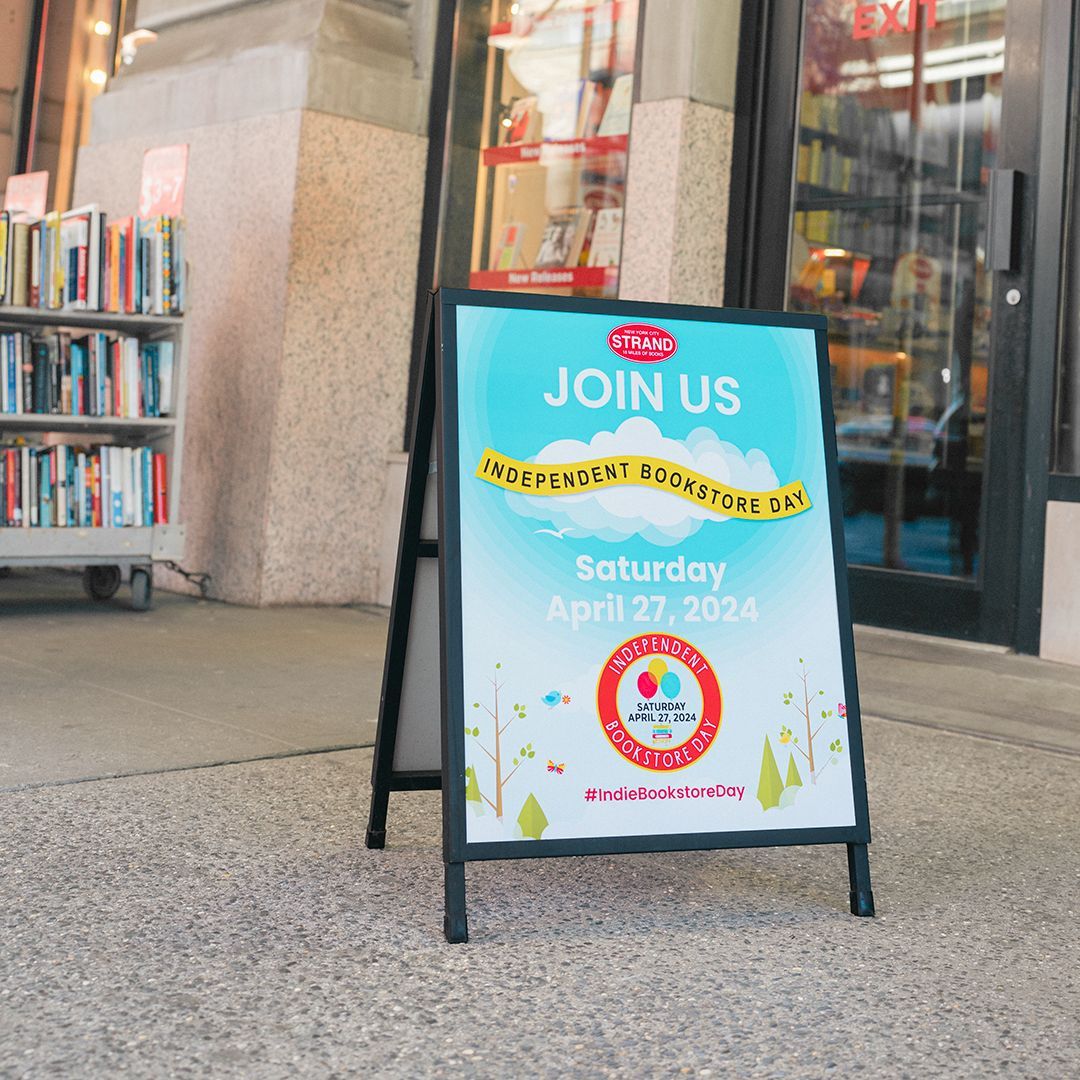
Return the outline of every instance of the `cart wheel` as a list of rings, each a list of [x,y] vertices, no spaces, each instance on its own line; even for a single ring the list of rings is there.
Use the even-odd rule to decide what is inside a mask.
[[[84,589],[90,598],[97,601],[105,601],[115,595],[121,583],[122,577],[120,567],[113,565],[95,565],[84,568],[83,583]]]
[[[152,578],[150,570],[146,568],[133,568],[131,572],[131,582],[132,608],[137,611],[147,611],[150,607],[152,588]]]

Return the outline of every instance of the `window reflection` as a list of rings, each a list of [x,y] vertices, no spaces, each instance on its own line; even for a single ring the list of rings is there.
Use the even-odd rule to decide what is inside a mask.
[[[991,279],[985,268],[986,189],[998,146],[1004,46],[1004,0],[928,3],[908,0],[898,6],[856,5],[844,0],[807,0],[788,305],[829,315],[834,398],[849,562],[938,574],[972,576],[978,567],[978,525],[986,425]]]

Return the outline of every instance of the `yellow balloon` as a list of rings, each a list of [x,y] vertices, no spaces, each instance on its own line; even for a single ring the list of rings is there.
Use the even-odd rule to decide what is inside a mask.
[[[663,676],[667,673],[668,669],[667,665],[662,659],[656,658],[651,661],[648,666],[648,670],[658,684],[659,684]]]

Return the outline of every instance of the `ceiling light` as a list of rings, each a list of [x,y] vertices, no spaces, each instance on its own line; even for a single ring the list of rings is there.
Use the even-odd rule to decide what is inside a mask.
[[[93,31],[97,36],[108,37],[112,31],[112,25],[108,22],[103,20],[99,20],[94,23]]]
[[[102,69],[98,68],[90,71],[88,75],[89,81],[96,86],[104,86],[107,81],[107,73]]]

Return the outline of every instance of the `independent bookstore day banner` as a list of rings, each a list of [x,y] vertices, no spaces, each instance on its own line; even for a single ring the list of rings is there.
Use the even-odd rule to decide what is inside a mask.
[[[462,307],[456,311],[467,840],[472,842],[841,827],[855,822],[814,331],[683,319],[640,324],[606,314]]]

